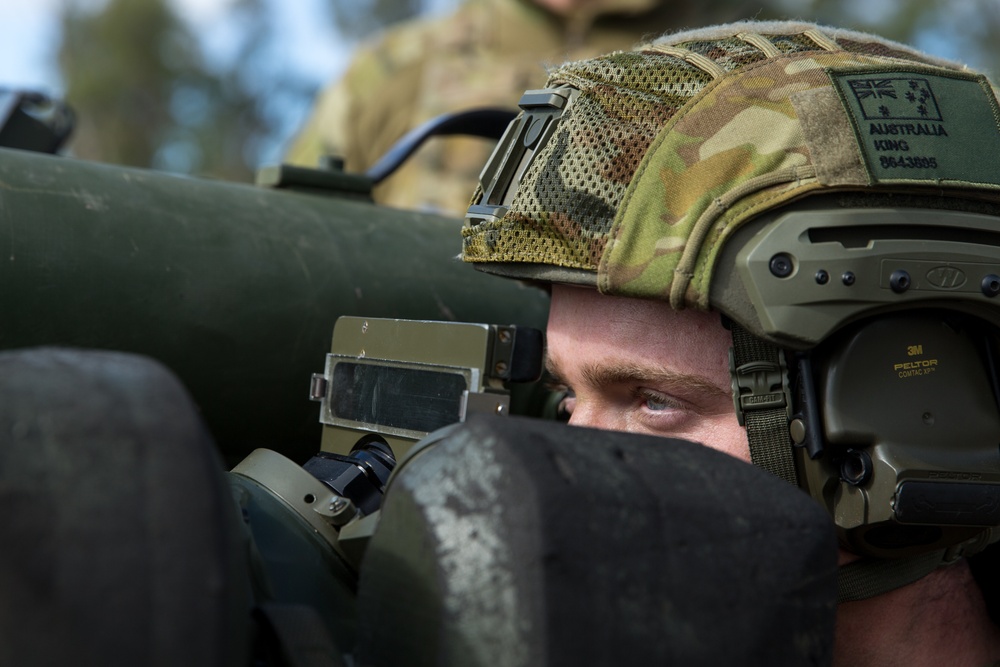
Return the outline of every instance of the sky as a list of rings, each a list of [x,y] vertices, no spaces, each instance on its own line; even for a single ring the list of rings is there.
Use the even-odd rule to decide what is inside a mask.
[[[45,92],[53,93],[57,91],[58,80],[53,63],[49,62],[54,56],[53,49],[58,31],[55,13],[55,8],[59,0],[34,0],[30,2],[15,0],[0,0],[0,86],[39,89]]]

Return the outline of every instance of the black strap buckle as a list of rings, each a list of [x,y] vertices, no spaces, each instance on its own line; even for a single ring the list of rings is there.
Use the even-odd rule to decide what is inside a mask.
[[[511,122],[480,175],[481,196],[469,207],[466,217],[467,224],[474,226],[489,220],[498,221],[506,212],[524,174],[536,154],[548,141],[555,130],[562,115],[580,95],[578,90],[567,85],[556,88],[526,91],[518,103],[523,113]]]
[[[778,351],[778,363],[758,359],[736,367],[734,350],[730,348],[730,369],[735,410],[740,425],[745,425],[745,411],[784,408],[789,419],[791,419],[791,395],[787,380],[787,370],[783,352]]]

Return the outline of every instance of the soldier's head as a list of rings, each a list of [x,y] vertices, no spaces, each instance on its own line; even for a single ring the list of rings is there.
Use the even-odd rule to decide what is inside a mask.
[[[685,437],[751,461],[808,490],[834,517],[843,547],[873,559],[895,559],[908,565],[842,596],[865,597],[911,581],[948,560],[984,547],[1000,524],[1000,470],[996,332],[1000,317],[1000,117],[992,87],[982,75],[873,36],[792,23],[743,23],[672,35],[628,51],[554,68],[546,89],[526,92],[516,119],[492,157],[466,219],[463,258],[484,271],[550,286],[552,298],[548,335],[550,369],[569,387],[570,423]]]

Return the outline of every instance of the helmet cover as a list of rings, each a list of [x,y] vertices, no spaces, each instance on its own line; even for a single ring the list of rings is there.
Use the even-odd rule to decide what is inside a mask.
[[[632,50],[562,65],[551,72],[547,87],[568,86],[579,91],[544,144],[537,147],[506,207],[492,218],[472,214],[483,195],[477,190],[464,232],[463,259],[484,271],[514,277],[586,284],[612,295],[668,300],[674,308],[710,309],[710,287],[722,244],[749,219],[804,197],[831,191],[875,191],[950,195],[961,199],[1000,202],[1000,129],[996,99],[985,76],[873,35],[790,22],[743,22],[666,36]]]

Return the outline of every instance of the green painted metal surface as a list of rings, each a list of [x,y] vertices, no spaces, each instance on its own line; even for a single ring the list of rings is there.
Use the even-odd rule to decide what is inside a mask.
[[[12,150],[0,150],[0,349],[45,345],[59,345],[121,350],[150,355],[171,367],[188,387],[226,457],[232,462],[262,445],[301,459],[319,447],[318,407],[307,398],[310,373],[321,371],[335,320],[339,315],[511,323],[544,328],[548,299],[538,290],[480,274],[455,259],[460,244],[458,220],[374,206],[352,193],[341,195],[322,190],[294,191],[196,179]]]

